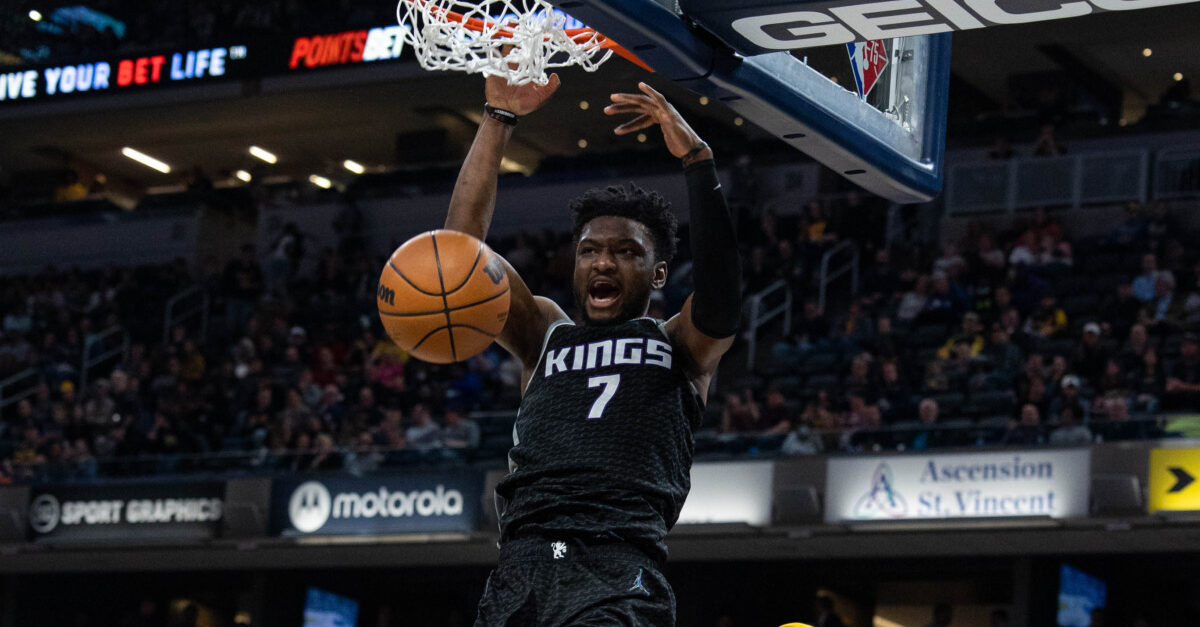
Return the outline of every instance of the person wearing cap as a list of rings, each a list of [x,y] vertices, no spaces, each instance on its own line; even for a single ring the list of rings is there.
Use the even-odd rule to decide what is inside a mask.
[[[1083,326],[1083,334],[1079,344],[1073,352],[1071,363],[1073,370],[1082,374],[1090,380],[1095,380],[1099,378],[1110,355],[1108,350],[1101,341],[1102,330],[1099,324],[1095,322],[1089,322]]]
[[[1090,418],[1090,408],[1088,402],[1081,393],[1082,382],[1079,376],[1074,374],[1068,374],[1061,379],[1059,392],[1050,403],[1050,415],[1053,419],[1057,420],[1066,407],[1076,407],[1076,417],[1082,424],[1086,424]]]

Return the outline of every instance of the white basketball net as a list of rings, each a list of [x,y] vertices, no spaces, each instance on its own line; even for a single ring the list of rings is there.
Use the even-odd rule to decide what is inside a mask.
[[[576,65],[593,72],[612,55],[612,50],[601,46],[607,40],[592,30],[568,29],[568,17],[543,0],[499,0],[491,3],[485,0],[478,4],[462,0],[400,0],[396,10],[404,44],[411,46],[422,67],[428,70],[448,70],[502,77],[511,84],[518,85],[533,82],[544,85],[548,82],[547,69]],[[502,53],[503,46],[513,46],[506,55]]]

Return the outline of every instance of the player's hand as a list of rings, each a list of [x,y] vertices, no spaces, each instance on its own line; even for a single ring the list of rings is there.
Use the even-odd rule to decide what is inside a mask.
[[[487,101],[491,106],[506,110],[521,116],[534,112],[544,105],[553,95],[560,86],[560,80],[558,74],[551,74],[546,85],[532,83],[516,86],[510,85],[505,78],[490,76],[486,78],[485,95]]]
[[[625,135],[657,125],[661,128],[667,148],[677,158],[682,158],[704,142],[663,95],[642,81],[637,86],[642,93],[638,94],[615,93],[610,96],[612,103],[603,110],[608,115],[632,114],[637,116],[613,129],[616,135]],[[706,148],[698,158],[711,158],[711,151]]]

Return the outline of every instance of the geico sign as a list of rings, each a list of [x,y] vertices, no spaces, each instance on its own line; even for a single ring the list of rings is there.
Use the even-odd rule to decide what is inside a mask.
[[[1012,12],[1003,8],[998,0],[884,0],[873,2],[847,3],[827,6],[818,10],[795,11],[738,18],[731,23],[732,28],[752,43],[763,48],[782,50],[842,44],[859,41],[933,34],[998,25],[1024,23],[1077,17],[1096,12],[1132,10],[1188,3],[1196,0],[1037,0],[1044,9],[1021,12]]]

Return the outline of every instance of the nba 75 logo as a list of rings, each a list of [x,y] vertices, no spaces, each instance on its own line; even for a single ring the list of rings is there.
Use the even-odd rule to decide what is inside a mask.
[[[378,286],[377,294],[378,300],[394,306],[395,293],[393,289],[389,288],[382,284]]]
[[[492,258],[487,265],[483,268],[483,272],[491,279],[494,284],[500,284],[505,274],[505,271],[501,264],[499,257],[493,255]]]

